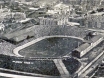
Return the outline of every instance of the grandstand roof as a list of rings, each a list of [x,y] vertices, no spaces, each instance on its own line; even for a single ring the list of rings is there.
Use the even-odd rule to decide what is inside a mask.
[[[85,43],[79,46],[79,47],[74,50],[80,52],[81,52],[90,46],[90,45],[91,44]]]
[[[16,41],[20,41],[24,39],[24,37],[27,37],[29,35],[33,35],[34,26],[28,28],[26,28],[19,30],[8,33],[4,35],[4,38],[11,39],[16,39]],[[17,40],[17,38],[18,38],[18,39]]]
[[[92,38],[91,39],[92,44],[93,43],[100,39],[101,38],[103,37],[101,35],[97,35]]]

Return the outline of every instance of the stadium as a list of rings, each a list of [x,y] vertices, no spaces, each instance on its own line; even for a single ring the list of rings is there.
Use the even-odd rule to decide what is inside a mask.
[[[40,77],[57,77],[55,78],[60,77],[66,76],[71,77],[79,70],[81,66],[81,62],[77,59],[72,56],[71,57],[71,52],[80,45],[85,42],[84,37],[85,39],[86,35],[91,31],[87,30],[81,29],[77,27],[73,26],[74,27],[62,25],[63,26],[42,26],[34,25],[36,26],[32,26],[25,28],[20,28],[12,31],[8,33],[4,33],[1,38],[0,49],[0,69],[1,67],[0,72],[12,74],[27,76]],[[13,43],[16,42],[16,44]],[[3,47],[4,46],[6,47]]]

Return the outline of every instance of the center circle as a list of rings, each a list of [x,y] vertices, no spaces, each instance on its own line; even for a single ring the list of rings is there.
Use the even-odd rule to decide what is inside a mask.
[[[83,41],[79,39],[68,37],[52,37],[50,38],[46,38],[39,41],[29,46],[22,49],[18,52],[19,54],[25,57],[39,57],[48,58],[46,57],[50,58],[57,57],[61,57],[65,56],[69,54],[77,47],[81,44],[82,44]]]

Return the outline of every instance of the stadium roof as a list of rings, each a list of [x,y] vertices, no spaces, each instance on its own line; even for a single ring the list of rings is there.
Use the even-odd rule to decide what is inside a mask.
[[[28,27],[23,29],[18,30],[8,33],[4,34],[3,38],[4,38],[18,42],[25,39],[26,38],[28,37],[26,36],[33,36],[34,32],[34,26],[30,26],[32,27]]]
[[[100,39],[101,38],[103,37],[101,35],[97,35],[93,37],[92,37],[90,41],[93,43]]]
[[[91,45],[87,43],[85,43],[79,46],[79,47],[75,49],[75,51],[82,52],[83,51]]]

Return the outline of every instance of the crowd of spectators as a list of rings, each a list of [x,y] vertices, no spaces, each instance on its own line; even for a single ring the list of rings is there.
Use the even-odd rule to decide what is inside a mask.
[[[34,59],[36,60],[31,59],[27,59],[21,58],[20,59],[17,57],[10,56],[12,57],[4,55],[0,55],[0,68],[9,69],[10,70],[14,70],[22,72],[32,73],[37,74],[49,75],[54,76],[59,76],[60,75],[58,70],[56,66],[52,60],[38,60]]]
[[[58,25],[54,26],[45,26],[39,25],[41,26],[35,26],[34,29],[34,34],[35,38],[38,38],[44,36],[57,35],[63,35],[74,36],[84,38],[90,31],[91,33],[91,31],[84,29],[79,28],[75,26],[68,26],[64,25],[56,26]]]
[[[70,58],[63,60],[63,62],[65,65],[70,74],[72,74],[72,75],[78,70],[81,65],[81,63],[77,60],[73,58]]]
[[[11,56],[15,56],[15,55],[12,51],[15,47],[16,49],[16,46],[6,41],[2,40],[0,40],[0,54],[8,55]]]

